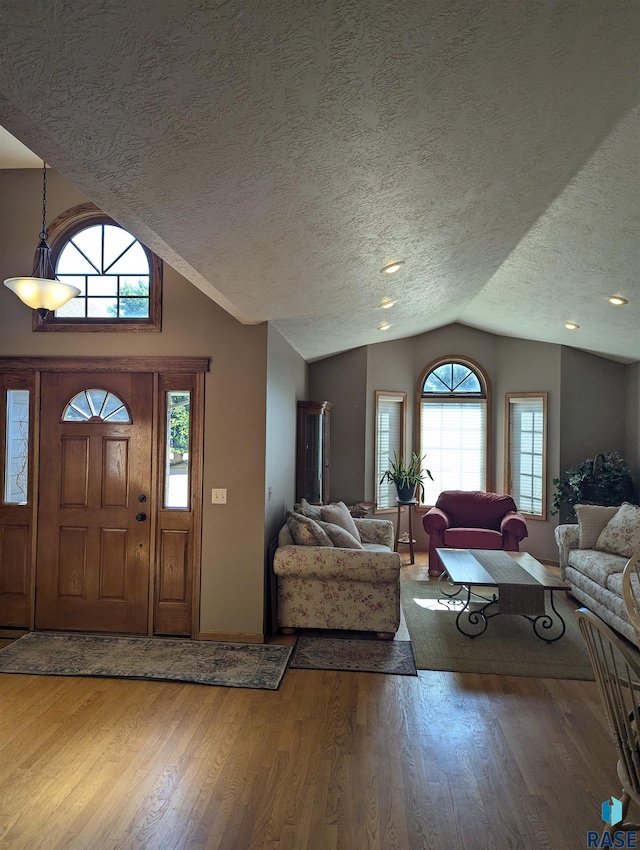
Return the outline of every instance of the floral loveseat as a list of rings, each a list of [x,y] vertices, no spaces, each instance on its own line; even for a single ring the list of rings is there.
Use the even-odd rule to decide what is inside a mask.
[[[323,507],[310,505],[303,500],[287,517],[287,521],[280,531],[273,561],[277,587],[277,620],[280,631],[293,631],[299,628],[341,629],[376,632],[380,638],[392,638],[400,623],[400,556],[393,551],[394,528],[392,521],[352,517],[343,503]]]
[[[625,502],[622,506],[576,505],[578,524],[565,524],[557,526],[555,534],[559,549],[559,560],[562,574],[571,588],[571,594],[586,607],[634,644],[638,645],[636,634],[629,620],[622,594],[622,573],[629,558],[640,549],[640,507]]]

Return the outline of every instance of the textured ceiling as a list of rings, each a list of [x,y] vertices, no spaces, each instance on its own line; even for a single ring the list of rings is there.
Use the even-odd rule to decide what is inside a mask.
[[[369,0],[203,3],[199,0],[103,2],[0,0],[0,123],[242,322],[270,321],[309,360],[360,345],[416,334],[455,321],[498,333],[578,346],[625,360],[640,360],[640,159],[639,66],[640,4],[635,0],[491,0],[440,0],[404,3]],[[406,261],[397,276],[381,275],[378,270],[393,258]],[[615,309],[604,300],[612,293],[624,294],[631,304]],[[398,300],[390,311],[375,308],[384,295]],[[572,333],[563,328],[568,318],[582,326]],[[382,319],[393,323],[387,332],[375,330]]]

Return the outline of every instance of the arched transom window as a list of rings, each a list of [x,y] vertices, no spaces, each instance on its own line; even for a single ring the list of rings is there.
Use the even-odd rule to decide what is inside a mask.
[[[149,260],[138,240],[120,226],[113,224],[97,224],[82,229],[67,241],[58,256],[55,271],[60,280],[78,287],[81,294],[57,310],[56,317],[116,318],[149,318],[150,268]]]
[[[418,401],[420,454],[425,457],[424,464],[431,471],[433,479],[425,478],[425,504],[433,505],[441,491],[456,489],[485,491],[487,482],[487,380],[479,366],[463,359],[447,358],[429,366],[421,380]]]
[[[64,422],[77,421],[82,421],[130,423],[131,419],[129,411],[123,401],[116,395],[106,390],[97,388],[93,388],[80,391],[70,400],[65,409],[62,418]]]
[[[33,327],[37,330],[160,330],[162,265],[159,259],[133,235],[103,213],[94,204],[84,204],[67,211],[57,218],[49,228],[52,261],[57,279],[79,288],[80,294]]]

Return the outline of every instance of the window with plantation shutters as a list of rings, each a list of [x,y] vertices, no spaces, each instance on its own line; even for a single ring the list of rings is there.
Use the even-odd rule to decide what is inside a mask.
[[[448,359],[437,363],[429,368],[421,384],[419,403],[419,424],[420,452],[425,469],[430,469],[433,481],[425,473],[424,486],[424,505],[434,505],[440,492],[452,489],[485,491],[487,482],[488,431],[487,426],[487,380],[478,366],[462,359]]]
[[[404,440],[406,397],[406,393],[376,391],[376,432],[375,455],[376,509],[381,510],[396,508],[396,489],[394,483],[387,481],[381,483],[381,478],[389,467],[389,462],[393,457],[395,452],[402,457],[405,449]]]
[[[520,511],[528,516],[546,519],[546,411],[547,393],[539,393],[506,394],[507,454],[505,461],[506,479],[505,488],[513,497]]]

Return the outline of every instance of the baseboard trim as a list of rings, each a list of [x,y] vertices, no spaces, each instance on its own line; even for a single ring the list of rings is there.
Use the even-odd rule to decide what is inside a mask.
[[[16,639],[28,633],[30,631],[25,628],[2,628],[0,631],[0,639]]]
[[[234,633],[201,631],[198,635],[198,640],[219,641],[249,643],[265,643],[264,635],[256,633]]]
[[[546,559],[538,558],[539,562],[546,566],[556,567],[557,569],[559,566],[559,561],[549,560],[551,559]]]

